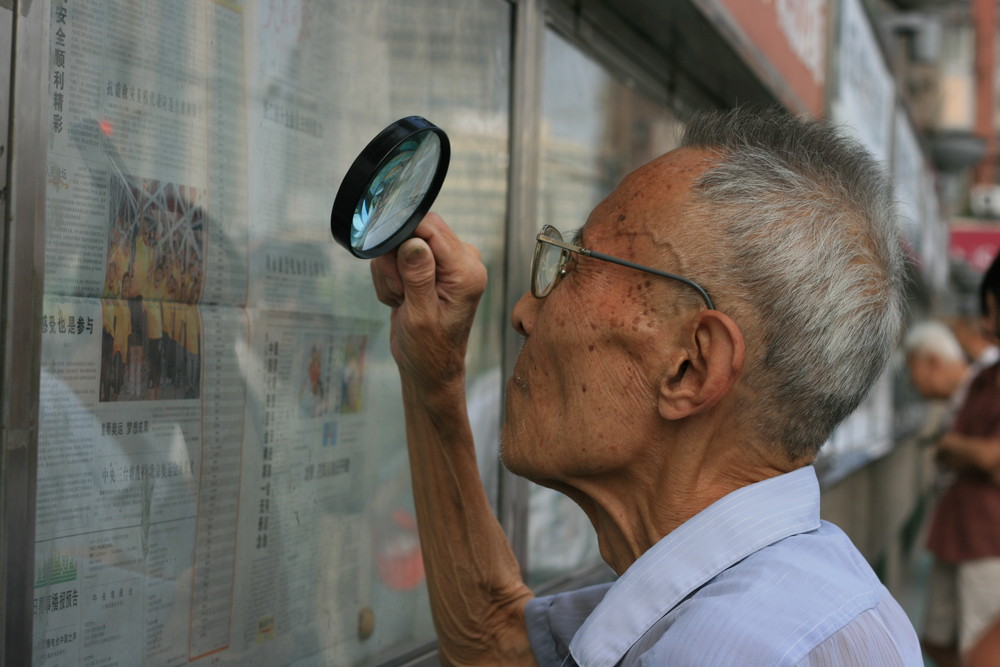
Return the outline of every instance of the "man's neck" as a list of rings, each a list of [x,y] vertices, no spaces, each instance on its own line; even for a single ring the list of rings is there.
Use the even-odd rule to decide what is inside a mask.
[[[658,451],[667,450],[667,455],[638,470],[628,471],[575,486],[572,496],[589,516],[597,533],[602,557],[620,575],[647,550],[682,524],[721,498],[740,488],[793,470],[802,464],[776,463],[784,457],[761,455],[759,447],[731,439],[725,445],[716,441],[688,448],[679,444],[672,448],[662,442]],[[670,449],[689,452],[686,456],[670,456]]]

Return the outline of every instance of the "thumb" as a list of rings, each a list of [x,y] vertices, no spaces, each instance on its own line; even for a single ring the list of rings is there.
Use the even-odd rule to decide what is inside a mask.
[[[436,264],[429,246],[424,240],[417,238],[412,238],[401,244],[397,257],[397,264],[400,276],[404,285],[405,299],[410,302],[411,307],[421,308],[436,304],[437,298],[435,287],[436,279]]]

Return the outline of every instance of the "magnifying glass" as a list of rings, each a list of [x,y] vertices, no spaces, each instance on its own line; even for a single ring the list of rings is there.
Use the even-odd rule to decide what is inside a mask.
[[[358,258],[372,258],[387,253],[409,238],[435,199],[445,178],[450,158],[450,145],[446,132],[420,116],[409,116],[394,122],[377,135],[365,148],[350,167],[339,188],[331,211],[331,231],[336,241]]]

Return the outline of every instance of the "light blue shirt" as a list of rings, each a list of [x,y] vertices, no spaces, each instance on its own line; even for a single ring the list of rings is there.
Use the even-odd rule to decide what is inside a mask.
[[[643,665],[746,667],[807,666],[923,666],[918,640],[909,620],[846,535],[835,526],[819,519],[819,485],[811,466],[742,488],[724,497],[670,533],[639,558],[615,583],[533,600],[526,609],[527,630],[539,664],[590,667]]]

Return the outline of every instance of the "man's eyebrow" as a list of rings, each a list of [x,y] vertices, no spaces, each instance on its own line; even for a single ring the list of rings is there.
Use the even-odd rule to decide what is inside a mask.
[[[578,246],[582,244],[583,236],[583,229],[581,228],[576,230],[572,237],[571,243]]]

